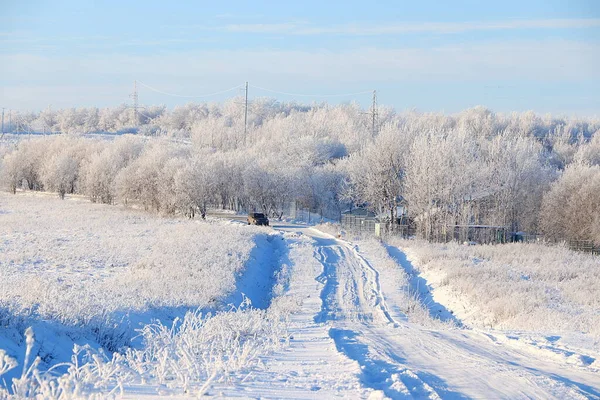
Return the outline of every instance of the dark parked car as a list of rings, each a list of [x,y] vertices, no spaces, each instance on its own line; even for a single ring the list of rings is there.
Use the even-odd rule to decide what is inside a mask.
[[[262,225],[269,226],[269,221],[265,214],[259,213],[250,213],[249,212],[247,220],[249,226],[250,224],[257,225]]]

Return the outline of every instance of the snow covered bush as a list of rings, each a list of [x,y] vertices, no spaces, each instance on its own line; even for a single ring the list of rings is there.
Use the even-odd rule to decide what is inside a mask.
[[[139,387],[151,388],[160,393],[203,395],[212,383],[239,380],[242,373],[259,364],[261,357],[288,344],[287,322],[289,315],[275,310],[256,310],[243,303],[238,309],[205,315],[198,312],[187,312],[181,320],[176,319],[170,327],[159,322],[148,324],[139,330],[143,345],[138,349],[130,348],[109,355],[101,349],[97,350],[87,345],[75,345],[69,361],[57,364],[42,370],[40,357],[31,360],[35,342],[34,331],[30,328],[26,330],[26,353],[20,377],[12,379],[12,384],[3,389],[0,383],[0,394],[8,397],[11,393],[17,398],[63,399],[68,398],[102,398],[136,392]],[[0,349],[0,377],[18,366],[17,361]]]
[[[600,165],[600,131],[597,131],[588,143],[583,144],[579,147],[577,152],[574,157],[575,162],[580,164],[595,165]]]
[[[46,150],[50,142],[44,139],[33,139],[29,140],[23,140],[19,142],[16,148],[4,156],[4,160],[0,174],[3,180],[3,185],[14,193],[15,189],[23,187],[32,190],[43,190],[42,173],[43,163],[47,155]]]
[[[111,204],[115,201],[117,196],[115,179],[118,173],[137,158],[143,150],[144,143],[140,140],[130,137],[117,138],[114,142],[106,145],[100,152],[91,154],[88,161],[82,168],[84,192],[88,195],[93,202],[98,202]]]
[[[552,186],[550,191],[545,195],[543,204],[541,221],[542,229],[548,239],[556,241],[565,240],[579,241],[584,240],[592,241],[600,247],[600,234],[598,226],[600,222],[600,165],[575,164],[568,167],[562,175]]]

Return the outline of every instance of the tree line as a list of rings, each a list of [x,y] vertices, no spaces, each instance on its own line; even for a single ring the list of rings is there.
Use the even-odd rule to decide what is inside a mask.
[[[544,233],[551,240],[590,240],[600,242],[600,121],[539,116],[531,112],[500,114],[478,106],[453,115],[380,109],[375,133],[364,110],[354,103],[335,106],[324,104],[303,105],[264,99],[253,102],[246,136],[244,132],[243,107],[233,101],[217,104],[190,104],[170,110],[160,106],[144,109],[135,122],[133,111],[123,106],[112,109],[72,109],[29,113],[29,124],[47,123],[48,131],[60,130],[63,134],[20,140],[0,148],[2,185],[14,193],[17,189],[54,191],[63,197],[68,193],[84,194],[97,203],[140,204],[143,208],[166,214],[205,215],[208,205],[247,211],[258,210],[280,217],[289,202],[332,216],[352,207],[366,206],[391,221],[397,217],[397,207],[401,202],[416,225],[418,235],[429,240],[443,240],[452,226],[485,225],[506,227],[512,232]],[[89,132],[131,132],[137,134],[103,137],[81,134]]]

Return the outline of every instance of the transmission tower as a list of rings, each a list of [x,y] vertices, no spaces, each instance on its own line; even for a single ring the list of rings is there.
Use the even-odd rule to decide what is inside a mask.
[[[134,88],[133,92],[130,96],[133,102],[133,109],[135,126],[137,127],[138,123],[138,99],[137,82],[138,81],[134,80]]]
[[[377,109],[377,95],[376,90],[373,90],[372,107],[371,111],[372,121],[372,133],[373,137],[375,137],[377,133],[378,112]]]

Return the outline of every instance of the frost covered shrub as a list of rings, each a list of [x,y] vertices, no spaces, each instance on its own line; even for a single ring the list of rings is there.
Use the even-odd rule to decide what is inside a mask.
[[[45,139],[33,139],[20,141],[15,149],[5,155],[0,173],[3,185],[13,193],[19,188],[34,190],[43,190],[42,175],[43,163],[47,154],[46,150],[50,142]]]
[[[214,316],[203,316],[197,313],[187,313],[180,326],[171,328],[161,325],[147,325],[140,331],[144,341],[143,351],[130,351],[126,355],[129,360],[140,360],[147,365],[139,364],[141,373],[149,380],[156,379],[160,385],[174,380],[185,387],[187,382],[201,382],[214,379],[220,375],[222,379],[233,378],[233,374],[258,361],[258,357],[287,343],[287,327],[286,316],[276,312],[252,309],[235,312],[226,312],[218,313]]]
[[[130,137],[122,137],[109,144],[105,145],[102,151],[91,154],[88,161],[84,165],[82,173],[84,181],[84,191],[90,198],[93,202],[98,202],[112,204],[117,197],[115,180],[118,173],[137,158],[143,150],[144,142],[136,138]]]
[[[211,314],[202,314],[199,308],[192,307],[180,318],[176,318],[172,324],[166,325],[158,321],[147,323],[137,330],[142,343],[134,347],[111,349],[112,355],[89,345],[81,346],[75,345],[69,362],[47,364],[35,353],[43,355],[34,345],[34,330],[26,328],[26,341],[25,356],[20,365],[0,349],[0,399],[12,393],[17,398],[63,399],[68,398],[102,398],[139,393],[139,388],[143,387],[144,392],[155,391],[161,395],[201,395],[209,390],[213,382],[237,382],[253,369],[261,365],[261,357],[288,345],[290,314],[297,311],[301,302],[295,294],[288,293],[292,270],[287,266],[283,266],[274,277],[273,298],[267,310],[253,309],[248,299],[244,299],[241,305]],[[197,286],[195,290],[201,292],[208,290],[208,285],[224,285],[215,278],[198,281],[191,279]],[[4,379],[4,375],[19,366],[23,372],[11,380]],[[135,288],[130,295],[135,296],[143,292],[143,288]],[[131,307],[124,299],[119,299],[123,308]],[[169,280],[162,277],[158,284],[165,284]],[[41,342],[48,333],[41,330]],[[71,328],[68,335],[78,335]],[[157,288],[144,288],[152,292]],[[228,276],[229,282],[233,282],[232,276]],[[73,288],[74,294],[79,288]]]
[[[145,325],[139,332],[143,339],[143,345],[138,349],[128,349],[108,355],[102,350],[95,350],[89,346],[74,346],[70,362],[57,364],[45,370],[40,368],[41,361],[39,357],[32,360],[32,350],[35,342],[34,333],[30,327],[26,332],[26,353],[21,375],[5,387],[0,382],[0,397],[12,395],[17,398],[63,399],[68,398],[104,398],[108,396],[123,395],[132,387],[141,386],[169,389],[173,394],[203,395],[213,382],[238,379],[235,375],[260,363],[260,357],[285,346],[288,342],[288,314],[280,313],[277,309],[265,311],[245,307],[212,315],[203,315],[198,312],[188,312],[181,321],[176,320],[171,327],[158,323]],[[16,360],[8,356],[4,350],[0,350],[0,377],[18,366]]]
[[[66,193],[80,193],[82,176],[81,169],[91,154],[95,152],[98,147],[98,142],[94,140],[60,136],[45,137],[21,140],[15,148],[3,157],[2,167],[0,173],[3,184],[10,192],[15,193],[17,189],[54,191],[63,199]]]
[[[541,222],[542,229],[549,240],[591,240],[600,247],[600,233],[597,225],[600,220],[600,165],[575,164],[568,167],[560,178],[552,185],[551,189],[544,197]]]
[[[538,244],[518,244],[463,246],[455,243],[433,244],[422,241],[408,241],[392,238],[389,243],[403,249],[409,256],[415,265],[437,289],[447,293],[454,307],[453,311],[466,323],[481,327],[552,332],[558,331],[585,332],[600,336],[600,316],[597,311],[600,307],[600,261],[597,257],[572,251],[560,246],[551,247]]]

